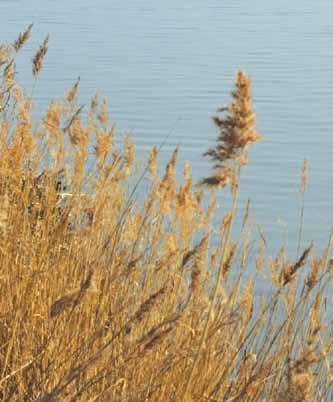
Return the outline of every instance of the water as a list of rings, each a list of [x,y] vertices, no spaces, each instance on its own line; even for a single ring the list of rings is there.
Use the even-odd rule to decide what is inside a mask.
[[[251,161],[242,178],[242,203],[250,197],[256,222],[262,226],[270,244],[276,245],[285,238],[287,229],[290,248],[295,250],[298,216],[299,173],[304,157],[309,161],[309,184],[306,199],[305,222],[305,242],[313,240],[321,246],[325,243],[333,218],[332,190],[333,168],[332,106],[333,96],[333,24],[331,19],[333,4],[331,0],[277,0],[273,2],[262,0],[206,0],[132,1],[108,0],[74,0],[70,2],[45,0],[0,0],[0,37],[2,41],[12,41],[29,23],[34,22],[33,38],[18,60],[21,82],[31,87],[31,70],[30,61],[33,53],[46,34],[50,34],[50,49],[35,95],[37,106],[42,111],[48,99],[61,96],[70,87],[77,77],[81,77],[80,100],[87,105],[97,88],[108,100],[120,133],[126,128],[134,137],[140,154],[155,144],[159,144],[171,132],[162,156],[164,160],[177,143],[181,148],[181,161],[191,160],[195,177],[200,178],[209,172],[209,164],[200,155],[215,142],[216,132],[210,118],[216,108],[228,102],[236,70],[241,67],[252,77],[254,98],[259,130],[265,135],[265,140],[254,147],[250,153]]]

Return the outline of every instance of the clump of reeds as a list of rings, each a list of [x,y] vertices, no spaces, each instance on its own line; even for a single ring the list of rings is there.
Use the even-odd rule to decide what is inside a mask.
[[[188,401],[330,401],[333,395],[331,366],[333,334],[330,319],[332,304],[327,294],[332,276],[331,239],[321,253],[311,245],[292,261],[283,246],[275,258],[269,259],[265,254],[267,240],[261,232],[259,244],[250,239],[251,226],[250,211],[247,207],[239,235],[233,239],[232,223],[237,219],[237,198],[241,168],[247,163],[248,145],[261,138],[256,129],[248,76],[238,72],[231,103],[225,110],[225,115],[214,120],[219,132],[218,144],[207,153],[215,163],[214,173],[203,182],[212,185],[211,202],[207,207],[203,189],[194,184],[189,164],[185,165],[183,182],[176,181],[178,148],[174,150],[163,174],[157,168],[158,147],[153,148],[142,172],[136,170],[134,144],[125,135],[123,147],[116,146],[116,128],[108,126],[109,117],[105,99],[101,103],[95,95],[88,111],[78,104],[79,79],[64,97],[49,104],[41,121],[34,123],[31,114],[32,99],[22,91],[15,75],[15,57],[30,36],[31,26],[12,44],[0,45],[0,401],[28,401]],[[219,229],[214,227],[215,189],[229,183],[232,187],[232,208],[226,211]],[[33,80],[42,78],[42,64],[48,48],[47,39],[33,58]],[[271,293],[259,294],[257,285],[269,277]],[[138,197],[136,193],[147,177],[145,192]]]

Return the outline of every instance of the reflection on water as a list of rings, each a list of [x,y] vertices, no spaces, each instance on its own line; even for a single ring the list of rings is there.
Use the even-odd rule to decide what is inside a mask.
[[[320,0],[318,4],[310,0],[244,1],[193,0],[145,1],[97,0],[93,2],[74,0],[70,2],[45,0],[0,2],[0,31],[2,40],[11,40],[31,22],[35,23],[33,39],[18,61],[21,81],[31,87],[29,62],[32,53],[47,33],[51,36],[49,53],[35,96],[37,108],[43,109],[47,98],[61,96],[77,77],[81,77],[81,101],[86,104],[97,88],[109,99],[113,118],[117,123],[120,131],[126,128],[134,135],[139,151],[143,152],[153,144],[161,143],[167,134],[171,134],[162,156],[168,155],[175,144],[181,145],[181,158],[192,161],[194,174],[199,178],[210,168],[200,155],[214,142],[216,133],[210,118],[218,106],[229,101],[228,96],[237,69],[241,67],[252,77],[259,128],[266,138],[251,152],[251,164],[244,173],[242,187],[243,201],[250,197],[257,222],[262,224],[270,242],[275,244],[285,236],[287,224],[290,244],[294,248],[297,229],[299,171],[304,157],[309,159],[310,175],[306,206],[305,240],[324,241],[332,221],[333,212],[332,203],[333,162],[331,157],[333,145],[332,133],[333,119],[332,107],[333,27],[331,20],[333,4],[330,0]]]

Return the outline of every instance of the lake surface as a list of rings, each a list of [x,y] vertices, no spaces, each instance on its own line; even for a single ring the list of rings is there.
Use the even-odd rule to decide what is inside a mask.
[[[111,115],[121,133],[126,128],[134,137],[139,153],[143,153],[153,145],[161,143],[167,134],[172,133],[163,149],[163,161],[168,156],[175,145],[179,143],[181,161],[191,160],[195,177],[200,178],[209,172],[209,163],[202,158],[202,153],[213,144],[217,134],[210,118],[218,107],[227,103],[237,69],[242,68],[252,77],[254,105],[257,112],[258,128],[266,138],[250,151],[250,165],[245,170],[241,184],[242,203],[250,197],[256,222],[261,225],[271,245],[277,245],[285,236],[287,224],[290,249],[295,249],[299,206],[299,173],[304,157],[309,161],[309,183],[306,199],[304,240],[324,244],[333,221],[333,24],[333,4],[331,0],[274,0],[206,0],[145,0],[96,0],[92,2],[77,0],[66,2],[62,0],[0,0],[0,41],[11,41],[33,21],[33,38],[18,61],[21,82],[31,87],[31,60],[33,53],[46,34],[50,34],[50,47],[35,95],[37,108],[43,109],[47,100],[61,96],[80,75],[80,101],[88,105],[96,90],[105,95],[111,108]]]

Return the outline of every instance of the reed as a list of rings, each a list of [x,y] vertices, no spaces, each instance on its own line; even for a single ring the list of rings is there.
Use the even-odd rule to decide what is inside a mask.
[[[248,147],[262,138],[256,128],[249,76],[238,71],[230,103],[214,120],[218,133],[217,143],[206,154],[213,161],[213,173],[199,183],[194,182],[189,164],[184,165],[184,179],[176,181],[178,149],[174,150],[163,172],[157,168],[160,147],[153,148],[142,171],[137,170],[135,148],[130,138],[124,135],[123,148],[115,145],[116,128],[110,125],[106,101],[95,96],[88,111],[78,104],[79,78],[62,99],[50,102],[41,121],[34,121],[31,116],[33,100],[20,86],[15,76],[15,57],[30,38],[31,25],[14,43],[0,46],[0,378],[0,401],[90,401],[275,401],[329,401],[333,399],[331,366],[333,335],[331,319],[332,305],[328,296],[332,278],[331,235],[325,249],[321,251],[310,245],[301,251],[303,222],[299,232],[299,255],[293,260],[287,255],[284,246],[273,258],[265,255],[267,240],[262,232],[258,242],[250,237],[252,221],[249,203],[242,220],[237,214],[241,172],[248,162]],[[231,189],[232,207],[223,211],[220,228],[215,228],[216,197],[229,185]],[[40,78],[48,47],[47,38],[33,59],[33,81]],[[258,284],[267,280],[270,294],[258,292]],[[136,195],[143,181],[147,184],[145,194]],[[240,233],[234,233],[233,223],[240,219]]]

